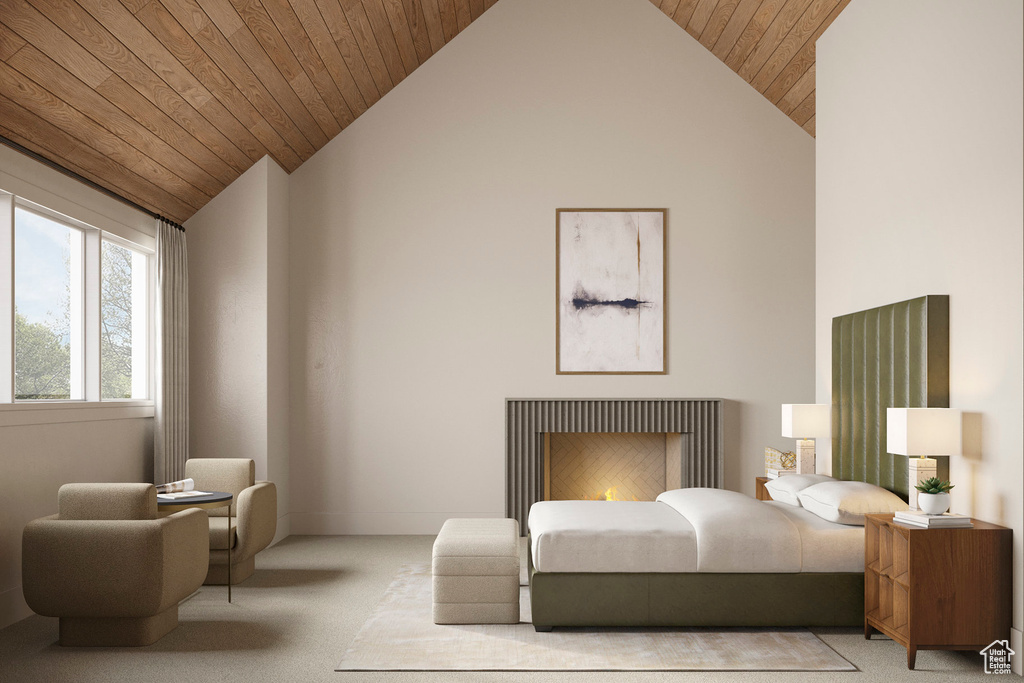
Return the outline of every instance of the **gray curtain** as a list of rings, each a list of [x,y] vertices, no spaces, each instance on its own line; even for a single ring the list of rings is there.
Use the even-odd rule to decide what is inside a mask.
[[[188,281],[185,231],[159,218],[157,222],[156,368],[155,409],[154,483],[158,484],[182,479],[188,454],[189,429],[188,420]]]

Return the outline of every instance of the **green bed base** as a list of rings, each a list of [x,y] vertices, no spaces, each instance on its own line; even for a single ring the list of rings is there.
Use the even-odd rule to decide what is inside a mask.
[[[528,556],[532,620],[537,631],[547,631],[556,626],[614,627],[666,626],[684,627],[734,627],[863,626],[864,573],[797,573],[775,574],[719,573],[546,573],[535,570]]]

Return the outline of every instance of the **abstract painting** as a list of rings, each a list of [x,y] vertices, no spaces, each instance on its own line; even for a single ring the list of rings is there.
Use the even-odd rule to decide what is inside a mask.
[[[614,210],[610,209],[558,209],[556,213],[556,271],[557,293],[556,331],[556,374],[665,374],[665,209]]]

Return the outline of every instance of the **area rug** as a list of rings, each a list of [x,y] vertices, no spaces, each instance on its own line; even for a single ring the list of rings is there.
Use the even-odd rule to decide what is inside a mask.
[[[336,670],[424,671],[428,670],[509,671],[579,670],[602,671],[653,670],[680,671],[716,670],[739,671],[856,671],[855,667],[806,629],[677,629],[661,628],[639,629],[557,629],[547,633],[536,633],[530,622],[528,588],[521,588],[521,623],[512,625],[435,625],[432,620],[431,576],[429,565],[406,565],[401,569],[375,611],[359,631]]]

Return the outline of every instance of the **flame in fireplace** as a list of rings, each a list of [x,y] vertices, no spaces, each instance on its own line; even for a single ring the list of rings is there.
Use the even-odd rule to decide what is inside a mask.
[[[592,497],[585,497],[584,500],[618,501],[627,500],[619,494],[617,486],[612,486],[602,493],[598,493]],[[635,496],[631,496],[633,501],[640,501]]]

